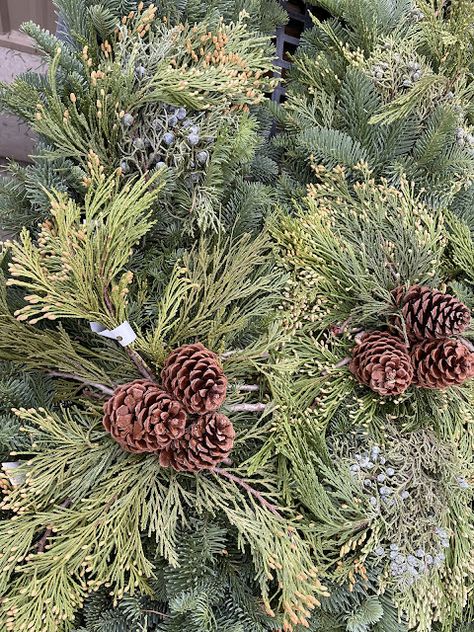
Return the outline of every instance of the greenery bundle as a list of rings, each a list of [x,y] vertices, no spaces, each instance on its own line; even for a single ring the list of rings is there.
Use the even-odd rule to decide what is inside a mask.
[[[4,630],[48,632],[298,632],[467,632],[472,624],[474,575],[473,467],[474,433],[474,337],[470,322],[474,302],[472,74],[473,34],[468,0],[412,4],[411,0],[319,0],[329,17],[306,32],[290,72],[286,102],[281,106],[264,99],[274,86],[270,37],[286,17],[274,0],[159,3],[112,0],[57,0],[62,25],[59,39],[31,24],[24,25],[48,60],[47,75],[27,74],[0,88],[0,105],[26,120],[39,136],[38,149],[31,165],[10,164],[0,192],[2,223],[13,235],[3,248],[0,305],[0,448],[4,462],[0,514],[0,624]]]

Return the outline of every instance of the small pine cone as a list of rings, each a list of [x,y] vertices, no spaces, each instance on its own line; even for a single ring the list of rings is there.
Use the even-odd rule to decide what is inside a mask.
[[[226,396],[227,381],[217,355],[204,347],[200,342],[195,344],[185,345],[175,350],[167,359],[163,368],[161,375],[164,388],[182,403],[187,412],[194,414],[203,414],[216,411],[222,404]]]
[[[410,386],[413,376],[413,369],[406,345],[399,339],[386,332],[378,331],[372,331],[363,338],[360,344],[353,349],[351,362],[349,368],[359,382],[367,386],[372,390],[383,395],[398,395],[402,393]]]
[[[199,417],[195,423],[189,427],[184,437],[178,441],[174,442],[170,447],[160,453],[160,464],[164,467],[171,467],[178,471],[196,472],[207,469],[211,469],[227,458],[233,448],[235,433],[232,423],[225,415],[218,413],[212,413]]]
[[[144,380],[137,380],[132,382],[119,386],[111,397],[104,405],[104,412],[103,425],[112,436],[125,450],[135,453],[152,453],[168,447],[172,442],[179,439],[185,434],[187,423],[187,415],[182,405],[152,381]]]
[[[460,340],[449,339],[427,340],[414,346],[411,354],[415,372],[413,383],[420,387],[434,389],[441,389],[461,384],[467,379],[474,376],[474,355]]]
[[[435,289],[425,286],[414,285],[406,291],[400,287],[395,289],[393,293],[396,303],[400,306],[408,338],[413,342],[425,340],[438,339],[460,334],[468,328],[470,324],[471,317],[469,308],[450,294],[444,294]],[[395,318],[395,324],[401,332],[404,326],[400,318]]]

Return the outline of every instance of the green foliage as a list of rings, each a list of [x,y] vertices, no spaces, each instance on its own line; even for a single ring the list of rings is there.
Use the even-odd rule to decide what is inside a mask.
[[[93,168],[91,162],[92,174],[83,209],[64,194],[57,193],[50,194],[52,221],[48,220],[43,223],[35,246],[26,227],[21,234],[21,242],[11,242],[12,259],[9,269],[12,278],[7,283],[24,288],[34,293],[24,297],[30,304],[17,311],[16,316],[21,320],[29,320],[33,324],[44,318],[53,320],[59,317],[68,318],[82,318],[110,325],[116,314],[118,321],[115,326],[124,320],[125,299],[131,279],[131,274],[123,271],[131,255],[131,250],[148,231],[151,225],[149,207],[158,194],[160,189],[149,189],[154,179],[137,181],[134,185],[123,187],[119,193],[117,178],[105,179],[98,164]],[[92,162],[98,157],[91,155]],[[107,301],[107,291],[111,295]]]
[[[281,247],[281,263],[292,271],[293,283],[291,315],[295,322],[287,324],[297,329],[306,319],[310,328],[320,330],[337,323],[367,327],[381,325],[396,309],[390,293],[401,284],[438,284],[445,240],[443,220],[441,213],[434,213],[417,195],[410,184],[403,180],[399,188],[390,187],[386,181],[375,184],[368,166],[360,163],[357,167],[357,181],[353,181],[341,167],[328,172],[323,166],[314,168],[320,183],[309,188],[309,194],[298,207],[294,217],[281,217],[274,223],[272,231]]]
[[[272,63],[268,37],[255,32],[258,22],[267,23],[266,29],[281,21],[282,12],[273,0],[227,3],[214,7],[198,2],[184,6],[145,6],[137,10],[137,2],[59,2],[69,33],[63,42],[28,22],[24,28],[37,42],[49,65],[47,77],[29,73],[0,88],[0,106],[26,120],[43,139],[33,167],[9,169],[13,175],[20,177],[0,210],[6,227],[18,233],[23,225],[31,227],[46,214],[47,201],[42,194],[44,185],[82,198],[89,151],[97,154],[108,176],[121,169],[123,186],[138,175],[148,178],[151,172],[159,170],[167,184],[154,211],[156,223],[155,241],[161,249],[168,245],[167,255],[193,239],[197,232],[215,232],[224,224],[229,230],[239,215],[247,214],[247,226],[260,229],[272,198],[272,192],[261,185],[256,193],[263,199],[250,216],[244,197],[248,178],[258,171],[263,176],[276,172],[276,164],[262,149],[262,139],[256,132],[266,124],[256,108],[274,81],[268,78]]]
[[[276,141],[286,171],[303,182],[315,180],[306,166],[310,155],[329,169],[339,163],[352,172],[360,161],[366,161],[376,178],[387,178],[390,184],[399,184],[401,178],[406,177],[432,206],[439,207],[450,203],[460,190],[471,186],[474,173],[471,126],[472,96],[471,71],[472,39],[467,1],[454,2],[447,16],[432,3],[422,2],[415,7],[410,1],[390,2],[383,0],[356,2],[347,1],[329,2],[314,2],[329,11],[334,17],[324,21],[314,18],[314,28],[306,32],[290,73],[288,99],[281,114],[287,132]]]
[[[239,549],[249,547],[265,605],[270,608],[269,577],[280,580],[281,600],[290,607],[299,601],[295,593],[306,595],[311,601],[311,593],[323,590],[314,576],[309,549],[290,522],[262,507],[251,494],[243,493],[236,483],[220,477],[218,473],[196,477],[180,477],[159,468],[156,459],[125,454],[99,427],[92,407],[89,414],[73,412],[48,413],[43,409],[19,410],[18,414],[32,439],[33,458],[28,461],[26,484],[7,495],[4,508],[15,512],[13,533],[10,520],[0,522],[0,539],[2,543],[2,592],[9,586],[4,608],[14,612],[14,625],[20,628],[25,624],[48,630],[70,629],[76,609],[89,593],[104,585],[111,586],[112,595],[118,599],[138,591],[152,595],[151,581],[155,578],[154,566],[146,557],[140,531],[154,539],[159,553],[172,565],[179,565],[178,528],[187,522],[187,508],[192,506],[199,515],[212,514],[223,515],[236,530]],[[46,550],[39,539],[47,524],[53,528],[46,535]],[[32,590],[35,597],[33,605],[28,595]],[[57,605],[53,611],[49,606],[50,599]]]

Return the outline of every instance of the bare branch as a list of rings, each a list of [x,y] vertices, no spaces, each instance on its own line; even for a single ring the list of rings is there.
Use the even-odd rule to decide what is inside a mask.
[[[105,394],[110,396],[114,394],[114,390],[102,384],[90,381],[73,374],[63,372],[59,371],[49,371],[48,375],[65,379],[76,381],[99,390]]]

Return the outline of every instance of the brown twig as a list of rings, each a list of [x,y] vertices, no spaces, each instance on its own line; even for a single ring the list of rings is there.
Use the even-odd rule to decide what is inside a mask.
[[[36,545],[36,552],[41,553],[45,551],[46,545],[48,540],[51,536],[54,530],[49,526],[45,531],[43,535]],[[66,499],[60,506],[63,508],[68,508],[71,504],[71,499]]]
[[[156,381],[156,377],[153,372],[148,366],[145,361],[138,352],[131,348],[127,346],[125,348],[126,352],[131,360],[135,365],[142,376],[151,381]],[[111,300],[108,288],[105,286],[103,292],[104,296],[104,300],[111,317],[115,319],[115,310]]]
[[[263,403],[240,403],[238,404],[232,404],[227,407],[229,411],[234,412],[262,412],[266,409],[267,405]]]
[[[150,609],[146,609],[141,612],[155,614],[164,618],[170,618],[171,615],[155,610]]]
[[[351,362],[351,358],[347,357],[346,357],[341,360],[331,367],[331,370],[323,370],[322,373],[323,376],[329,375],[332,369],[335,369],[340,368],[347,365]]]
[[[220,360],[223,361],[224,361],[239,351],[237,350],[231,350],[226,352],[225,352],[220,355]]]
[[[244,384],[242,385],[238,385],[236,389],[242,392],[256,392],[260,390],[260,386],[256,384]]]
[[[222,468],[214,467],[210,471],[230,480],[234,482],[240,486],[257,499],[261,505],[277,516],[281,519],[285,519],[283,517],[275,505],[266,500],[264,496],[257,490],[247,483],[246,481]]]
[[[126,351],[129,356],[131,360],[135,365],[140,373],[147,379],[152,381],[156,381],[156,376],[138,352],[133,349],[129,347],[125,347]]]
[[[59,371],[49,371],[48,375],[65,379],[76,381],[86,385],[97,389],[105,394],[109,395],[113,395],[114,390],[102,384],[90,381],[80,377],[74,374],[67,373]]]
[[[360,345],[362,342],[363,337],[365,336],[366,332],[365,330],[361,330],[355,335],[354,340],[357,345]]]

